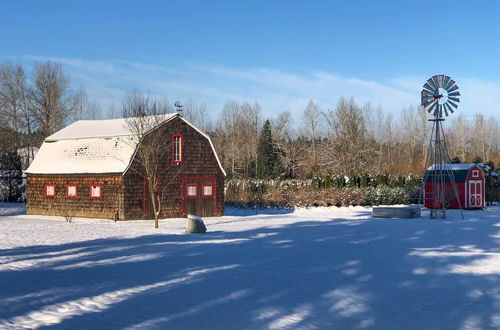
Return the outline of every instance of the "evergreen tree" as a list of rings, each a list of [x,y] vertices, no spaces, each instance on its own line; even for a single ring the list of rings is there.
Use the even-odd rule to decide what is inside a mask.
[[[269,121],[270,120],[266,120],[260,133],[257,149],[257,165],[256,178],[268,178],[273,177],[275,173],[276,157],[274,150],[273,145],[271,130],[271,125]]]
[[[22,200],[22,196],[24,188],[22,185],[22,168],[20,156],[15,152],[6,152],[0,156],[0,194],[2,198],[6,201],[11,202],[18,202]]]

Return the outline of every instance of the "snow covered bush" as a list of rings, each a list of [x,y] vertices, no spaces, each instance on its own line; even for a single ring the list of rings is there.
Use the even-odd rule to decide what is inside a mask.
[[[378,187],[369,187],[364,190],[365,198],[363,202],[364,205],[380,205],[403,204],[408,204],[410,201],[410,195],[408,190],[403,188],[395,188],[384,186],[380,186]]]

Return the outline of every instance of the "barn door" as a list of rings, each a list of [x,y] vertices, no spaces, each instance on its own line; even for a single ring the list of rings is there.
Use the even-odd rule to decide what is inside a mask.
[[[201,217],[214,216],[217,205],[216,204],[216,184],[215,178],[210,177],[208,178],[183,178],[182,193],[182,210],[184,217],[188,214],[196,215]]]
[[[469,183],[469,207],[482,207],[482,182],[479,180],[470,180]]]

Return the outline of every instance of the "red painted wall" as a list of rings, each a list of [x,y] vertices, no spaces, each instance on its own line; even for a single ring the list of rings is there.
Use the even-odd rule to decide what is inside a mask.
[[[445,193],[449,202],[448,209],[456,209],[463,208],[461,209],[484,208],[485,204],[485,189],[484,172],[478,167],[473,167],[468,170],[467,177],[465,182],[456,182],[459,199],[457,200],[452,186],[450,182],[445,182]],[[481,206],[479,207],[470,206],[469,201],[469,181],[476,180],[481,181],[482,192],[481,193]],[[424,206],[428,208],[440,208],[441,206],[439,202],[432,199],[432,183],[427,182],[424,187]],[[474,171],[478,171],[478,176],[474,178],[473,173]]]

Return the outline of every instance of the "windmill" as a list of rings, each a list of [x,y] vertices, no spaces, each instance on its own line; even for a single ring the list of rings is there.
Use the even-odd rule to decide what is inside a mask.
[[[426,81],[421,92],[421,105],[432,117],[429,121],[433,122],[432,132],[427,155],[426,168],[430,170],[425,172],[424,176],[423,185],[429,182],[433,185],[429,196],[422,196],[426,199],[432,199],[431,218],[446,218],[445,210],[448,199],[445,182],[450,182],[455,196],[459,202],[457,187],[452,173],[449,166],[450,160],[443,128],[443,123],[446,117],[453,113],[457,110],[460,96],[459,88],[454,80],[447,76],[443,75],[435,75]]]

